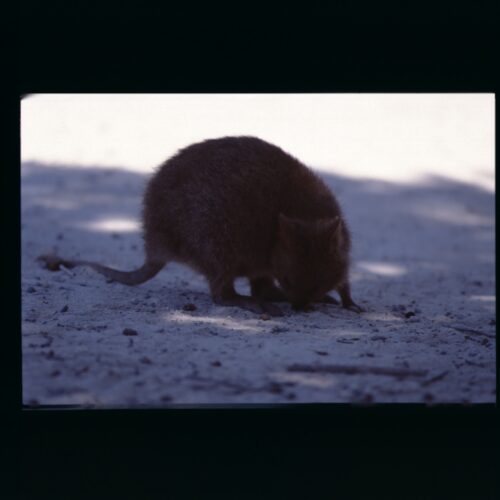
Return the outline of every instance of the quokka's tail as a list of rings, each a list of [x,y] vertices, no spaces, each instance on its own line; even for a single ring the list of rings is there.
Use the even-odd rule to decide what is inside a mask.
[[[73,268],[77,266],[85,266],[90,267],[111,280],[130,286],[144,283],[155,276],[165,265],[167,261],[159,262],[152,262],[146,261],[139,269],[129,272],[116,270],[95,262],[80,260],[66,260],[54,255],[41,255],[36,259],[44,263],[45,267],[51,271],[55,271],[59,270],[61,265],[69,268]]]

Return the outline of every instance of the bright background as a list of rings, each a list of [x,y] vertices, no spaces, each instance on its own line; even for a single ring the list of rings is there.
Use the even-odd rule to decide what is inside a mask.
[[[494,94],[34,94],[22,100],[21,132],[22,138],[22,161],[36,161],[44,163],[87,167],[106,166],[148,173],[177,150],[195,141],[227,135],[254,135],[280,146],[313,168],[355,178],[378,179],[399,182],[422,182],[430,175],[437,175],[479,186],[489,191],[494,191],[494,103]]]

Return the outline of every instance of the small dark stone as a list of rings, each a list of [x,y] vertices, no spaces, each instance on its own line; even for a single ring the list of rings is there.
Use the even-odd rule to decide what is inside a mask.
[[[324,356],[328,355],[328,352],[324,351],[315,351],[316,354]]]
[[[271,333],[281,333],[289,331],[289,329],[285,327],[276,326],[272,328]]]
[[[423,400],[428,403],[433,401],[434,399],[434,398],[433,394],[429,393],[425,393],[423,396]]]
[[[35,293],[36,291],[37,290],[33,287],[31,286],[29,287],[28,287],[26,291],[28,292],[26,293]]]
[[[481,286],[484,284],[481,281],[477,280],[472,282],[474,283],[473,284],[476,286]]]
[[[411,311],[407,311],[409,312],[404,313],[404,317],[408,319],[409,318],[413,316],[415,316],[415,312]]]
[[[51,372],[50,376],[52,377],[56,377],[60,375],[62,373],[58,370],[53,370],[55,371]]]
[[[282,387],[278,384],[276,383],[274,383],[270,385],[269,390],[271,393],[278,394],[282,393],[283,391]]]
[[[185,311],[195,311],[197,308],[195,304],[191,303],[188,303],[184,305],[182,309]]]
[[[75,372],[76,375],[81,375],[88,372],[89,370],[89,366],[85,366]]]
[[[489,322],[489,325],[492,326],[496,325],[496,321],[495,319],[491,319]]]
[[[221,362],[219,361],[215,361],[210,364],[215,367],[219,367],[221,366]]]
[[[395,305],[390,308],[394,311],[404,311],[406,308],[406,306],[402,304],[398,304],[400,305]]]
[[[365,403],[372,403],[374,401],[374,397],[373,394],[369,393],[367,393],[363,396],[363,400],[361,400]]]
[[[134,336],[138,335],[138,332],[136,330],[128,328],[125,328],[122,333],[123,335],[130,336]]]
[[[66,305],[59,311],[62,313],[63,313],[67,312],[69,308],[68,305]]]

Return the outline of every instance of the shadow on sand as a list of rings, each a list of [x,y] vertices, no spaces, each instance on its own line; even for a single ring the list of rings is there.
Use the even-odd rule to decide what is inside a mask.
[[[494,338],[495,320],[494,194],[478,187],[437,176],[431,177],[418,184],[407,185],[370,180],[360,180],[332,174],[320,174],[340,201],[351,229],[353,238],[352,271],[353,299],[368,310],[361,320],[353,313],[329,306],[332,316],[343,320],[348,327],[337,331],[335,320],[327,328],[344,343],[350,344],[349,336],[371,334],[370,342],[382,340],[384,331],[394,331],[398,342],[407,342],[408,322],[420,321],[420,333],[432,328],[432,338],[438,328],[453,324],[458,343],[471,334],[478,349],[491,348],[489,342]],[[39,254],[54,251],[67,258],[89,258],[120,269],[130,270],[139,266],[143,258],[140,229],[141,199],[147,176],[117,168],[112,169],[95,166],[58,166],[26,162],[22,167],[22,242],[23,282],[29,282],[31,273],[48,273],[32,264]],[[208,288],[191,272],[168,282],[171,303],[159,304],[160,321],[169,329],[185,299],[171,299],[178,296],[188,297],[198,305],[197,313],[192,318],[184,314],[181,321],[209,324],[216,323],[224,330],[213,342],[222,342],[225,330],[239,330],[248,337],[261,327],[239,321],[240,316],[227,311],[224,321],[205,310],[210,302]],[[158,292],[164,292],[166,282],[156,279],[133,290],[133,296],[143,300]],[[124,301],[123,311],[131,307],[124,294],[120,296],[120,285],[114,284],[103,296],[103,301]],[[306,313],[296,314],[297,325],[307,328]],[[424,360],[430,351],[429,344],[422,343],[419,351]],[[207,335],[194,325],[193,335]],[[160,275],[168,276],[169,266]],[[467,360],[462,360],[458,366],[466,366]],[[92,294],[92,282],[86,289]],[[104,279],[96,274],[96,280]]]
[[[340,201],[353,235],[353,268],[363,272],[352,277],[357,286],[364,289],[362,280],[374,281],[384,289],[389,285],[400,294],[427,300],[442,299],[441,292],[449,296],[450,288],[444,285],[447,280],[453,280],[452,290],[462,295],[470,294],[466,289],[454,290],[460,284],[473,286],[472,295],[494,295],[494,194],[478,187],[435,175],[418,184],[407,185],[371,180],[360,180],[336,175],[319,173]],[[99,258],[100,249],[106,246],[116,246],[116,266],[131,257],[126,253],[133,249],[137,266],[142,263],[140,227],[141,197],[148,176],[117,168],[56,166],[30,162],[22,165],[22,242],[30,242],[30,225],[35,222],[38,229],[43,226],[46,241],[52,242],[51,248],[24,247],[30,257],[55,248],[67,257]],[[489,285],[475,277],[486,273],[492,279]],[[369,287],[369,293],[381,297],[375,301],[383,304],[383,299],[377,291]],[[419,290],[427,282],[424,296]],[[120,252],[127,254],[120,258]]]

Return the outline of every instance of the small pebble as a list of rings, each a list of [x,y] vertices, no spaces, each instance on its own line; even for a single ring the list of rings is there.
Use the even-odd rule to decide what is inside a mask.
[[[188,303],[184,305],[182,309],[185,311],[195,311],[197,308],[195,304],[191,303]]]
[[[327,353],[329,352],[324,351],[315,351],[316,354],[324,356],[329,354]]]
[[[26,291],[28,292],[26,293],[35,293],[36,291],[37,290],[33,287],[31,286],[29,287],[28,287]]]
[[[69,308],[68,305],[66,305],[59,311],[62,313],[63,313],[67,312]]]
[[[128,328],[125,328],[122,333],[123,335],[130,336],[134,336],[138,335],[138,332],[136,330]]]
[[[219,367],[221,366],[221,362],[219,361],[215,361],[210,364],[215,367]]]
[[[374,402],[374,396],[370,393],[366,393],[357,401],[361,404],[370,404]]]
[[[413,316],[415,316],[415,312],[411,311],[407,311],[409,312],[404,313],[404,317],[408,319],[409,318]]]
[[[428,403],[433,401],[434,399],[434,398],[433,394],[429,393],[425,393],[423,396],[423,400]]]
[[[283,390],[281,386],[278,384],[274,383],[270,385],[269,390],[271,393],[275,394],[279,394],[283,392]]]
[[[289,329],[285,327],[276,326],[272,328],[271,333],[281,333],[289,331]]]

